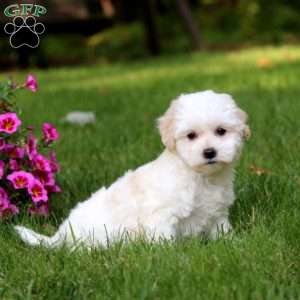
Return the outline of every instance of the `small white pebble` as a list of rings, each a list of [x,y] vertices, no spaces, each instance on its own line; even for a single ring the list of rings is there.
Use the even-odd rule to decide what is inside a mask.
[[[92,123],[95,123],[96,119],[95,113],[93,112],[74,111],[70,112],[63,118],[63,121],[69,123],[73,124],[77,124],[81,126]]]

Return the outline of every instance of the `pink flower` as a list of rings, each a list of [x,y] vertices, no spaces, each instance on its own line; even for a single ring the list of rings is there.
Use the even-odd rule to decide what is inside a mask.
[[[8,198],[8,196],[6,192],[3,188],[0,187],[0,217],[4,218],[9,216],[17,214],[19,211],[19,209],[13,204],[11,204]]]
[[[42,127],[43,136],[44,140],[46,143],[50,143],[57,140],[59,137],[59,135],[56,128],[52,125],[49,123],[44,123]]]
[[[2,138],[0,138],[0,151],[4,149],[6,144],[4,139]]]
[[[39,154],[38,154],[34,156],[33,161],[35,168],[40,171],[47,172],[51,172],[51,168],[50,163],[43,155]]]
[[[6,192],[3,188],[0,187],[0,210],[3,206],[4,207],[8,206],[9,202],[8,196]]]
[[[36,77],[31,74],[30,73],[27,77],[25,84],[25,87],[29,89],[33,92],[36,92],[38,88]]]
[[[3,177],[4,173],[5,164],[1,159],[0,161],[0,179]]]
[[[53,150],[50,154],[50,158],[49,162],[50,162],[51,171],[55,173],[59,171],[60,167],[57,161],[56,155],[54,151]]]
[[[61,188],[56,184],[55,184],[51,186],[45,186],[45,187],[49,194],[50,193],[59,193],[61,192]]]
[[[4,149],[4,152],[7,153],[8,156],[13,159],[18,158],[22,159],[24,157],[25,151],[24,149],[19,147],[15,145],[9,144],[7,144]]]
[[[4,132],[8,134],[12,134],[17,131],[18,127],[21,125],[21,121],[17,116],[15,113],[11,113],[9,112],[1,115],[0,116],[0,132]]]
[[[7,178],[13,185],[15,189],[19,189],[26,188],[31,184],[34,179],[34,177],[30,173],[23,171],[16,171],[7,176]]]
[[[44,186],[53,186],[55,183],[55,181],[53,173],[50,172],[36,171],[35,170],[34,175]]]
[[[30,160],[34,160],[33,159],[37,154],[37,141],[34,135],[30,132],[28,136],[27,145],[26,143],[25,149],[26,147],[26,152]]]
[[[49,207],[48,202],[44,203],[43,203],[40,202],[35,205],[31,207],[30,207],[28,211],[30,215],[34,215],[45,216],[45,217],[49,215]]]
[[[48,194],[46,189],[44,188],[42,184],[38,179],[34,179],[30,184],[28,187],[28,191],[31,196],[33,202],[36,203],[41,201],[46,202],[47,202],[48,198]]]
[[[9,169],[13,171],[18,171],[22,168],[21,167],[17,160],[15,159],[10,159],[9,162]]]

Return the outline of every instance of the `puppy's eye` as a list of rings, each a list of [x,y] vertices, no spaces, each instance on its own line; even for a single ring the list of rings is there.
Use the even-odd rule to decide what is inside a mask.
[[[218,127],[215,131],[216,135],[220,136],[224,136],[226,133],[227,132],[226,129],[222,128],[223,127]]]
[[[189,132],[191,133],[187,134],[187,138],[190,140],[195,140],[193,139],[197,138],[197,134],[194,132]]]

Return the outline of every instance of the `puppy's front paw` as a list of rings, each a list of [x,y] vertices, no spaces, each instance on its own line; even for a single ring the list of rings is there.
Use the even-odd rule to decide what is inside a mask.
[[[223,218],[219,220],[218,221],[215,225],[214,225],[209,233],[210,240],[211,239],[215,240],[225,235],[227,235],[232,231],[232,227],[228,219],[227,218]]]

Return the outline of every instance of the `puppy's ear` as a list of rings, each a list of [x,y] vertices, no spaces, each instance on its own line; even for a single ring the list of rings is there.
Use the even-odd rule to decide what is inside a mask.
[[[247,124],[248,117],[247,113],[240,109],[237,109],[237,115],[240,120],[244,123],[243,134],[243,138],[248,141],[251,136],[251,131],[248,125]]]
[[[163,116],[160,117],[157,121],[157,125],[160,132],[162,142],[168,150],[173,151],[175,150],[175,108],[177,104],[177,100],[173,100],[170,106]]]

